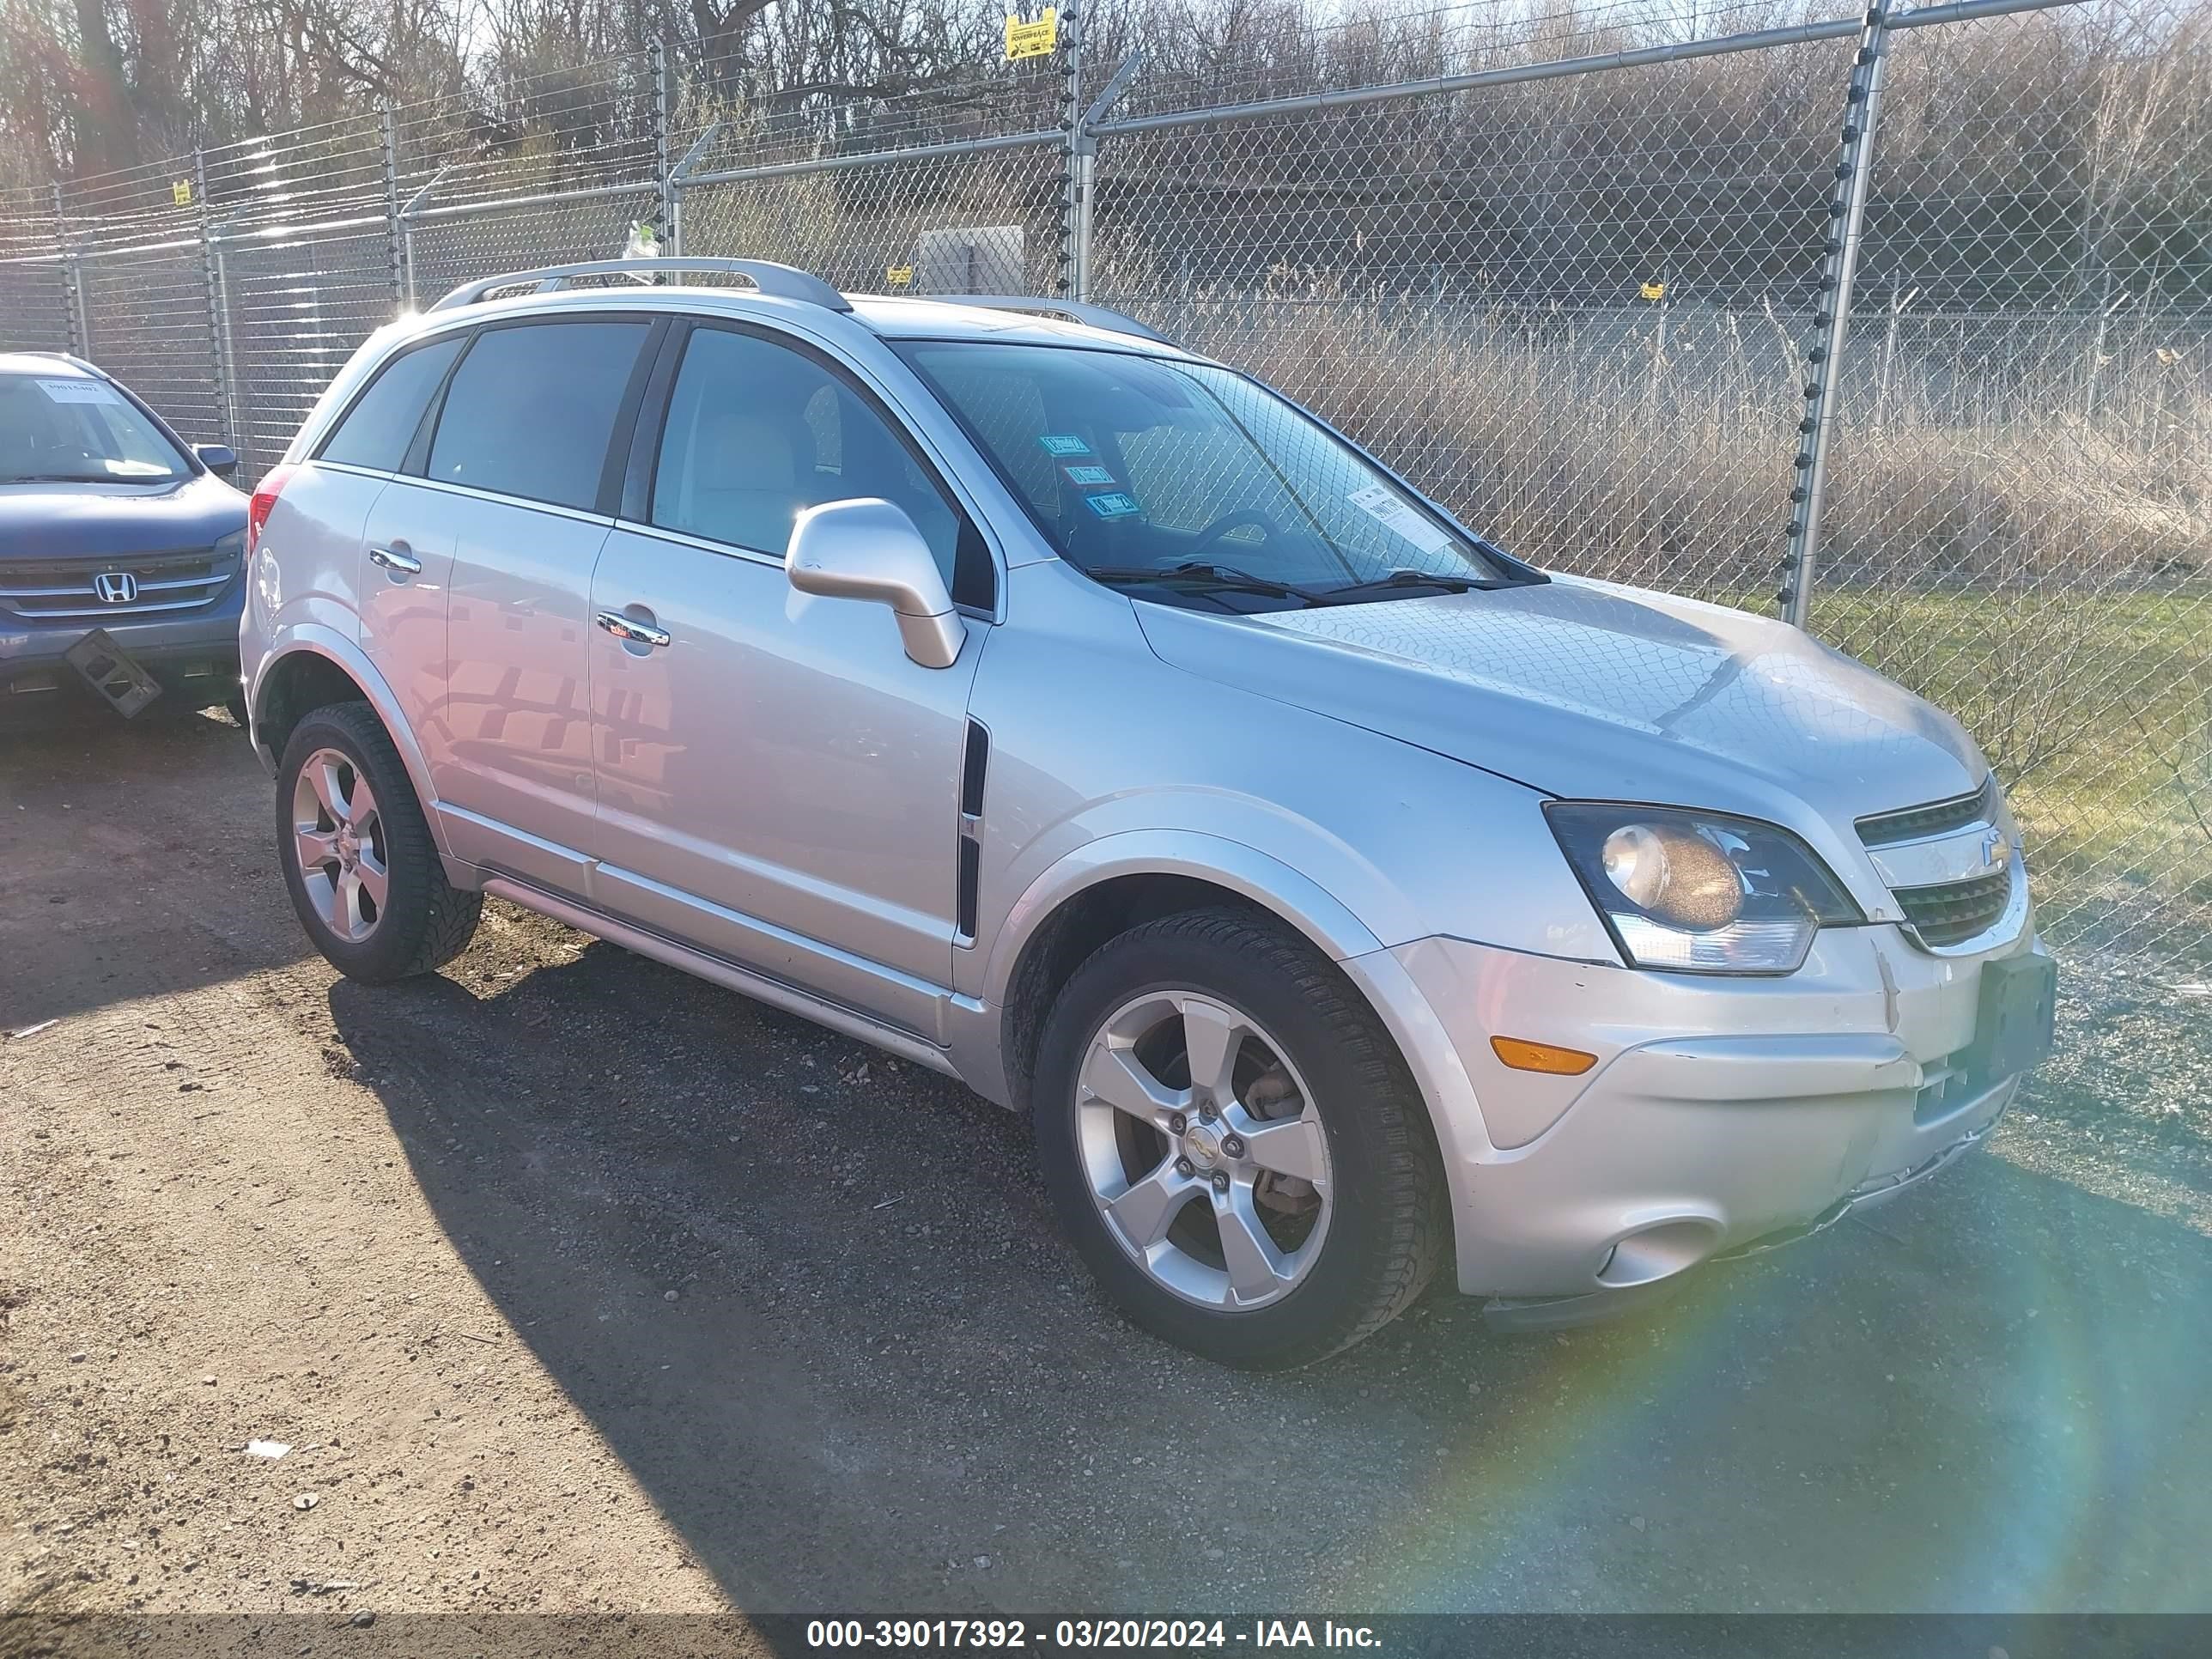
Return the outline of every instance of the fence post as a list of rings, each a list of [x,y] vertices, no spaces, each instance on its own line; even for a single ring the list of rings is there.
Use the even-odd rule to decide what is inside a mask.
[[[70,351],[75,356],[89,357],[91,349],[80,256],[65,213],[62,185],[58,179],[52,186],[57,247],[60,251]]]
[[[404,301],[410,309],[417,304],[414,231],[414,217],[431,196],[453,164],[450,162],[440,168],[398,209],[397,218]]]
[[[236,420],[237,396],[232,375],[225,258],[210,217],[204,151],[196,146],[193,155],[193,179],[208,308],[211,362],[215,380],[218,420],[225,444],[242,454]]]
[[[411,301],[405,271],[405,260],[399,209],[396,123],[393,111],[388,107],[380,110],[380,136],[385,188],[388,272],[394,298],[403,307]]]
[[[1785,620],[1805,628],[1817,568],[1828,458],[1838,409],[1842,360],[1847,345],[1854,281],[1861,246],[1888,42],[1887,0],[1879,0],[1867,11],[1848,83],[1836,189],[1827,210],[1827,228],[1815,324],[1820,332],[1804,355],[1808,368],[1791,500],[1788,550],[1778,599]]]
[[[665,252],[672,254],[681,252],[676,245],[675,188],[672,175],[669,138],[675,100],[672,82],[672,62],[665,37],[654,37],[649,46],[654,90],[653,130],[659,230]]]
[[[1061,206],[1055,289],[1079,301],[1087,289],[1087,247],[1083,222],[1088,212],[1084,187],[1085,161],[1081,97],[1080,26],[1078,13],[1070,8],[1060,17],[1060,26],[1066,33],[1060,64],[1063,82],[1060,125],[1064,133]]]
[[[1141,64],[1141,52],[1132,51],[1107,82],[1094,101],[1086,108],[1078,106],[1072,134],[1070,179],[1073,187],[1073,298],[1081,302],[1090,300],[1092,284],[1093,217],[1097,189],[1097,138],[1092,130],[1125,92]],[[1070,86],[1079,90],[1079,76],[1071,78]]]

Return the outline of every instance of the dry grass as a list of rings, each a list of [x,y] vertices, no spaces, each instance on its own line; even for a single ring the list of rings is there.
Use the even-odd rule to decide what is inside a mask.
[[[1396,316],[1377,306],[1335,301],[1204,301],[1143,307],[1190,344],[1261,374],[1377,448],[1506,544],[1544,562],[1697,592],[1753,592],[1768,586],[1785,538],[1799,399],[1796,328],[1769,314],[1618,313],[1568,320],[1469,310]],[[2009,364],[2002,388],[1977,386],[1973,364],[1915,360],[1881,386],[1847,383],[1824,526],[1831,574],[1850,584],[2028,586],[2084,580],[2163,587],[2212,569],[2212,398],[2188,358],[2143,343],[2102,366],[2095,420],[2082,417],[2081,362],[2048,356]],[[1870,380],[1880,340],[1859,345]]]

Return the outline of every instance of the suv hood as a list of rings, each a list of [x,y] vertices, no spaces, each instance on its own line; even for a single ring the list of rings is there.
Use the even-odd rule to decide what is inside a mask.
[[[1779,822],[1820,842],[1849,836],[1854,817],[1966,793],[1979,785],[1987,766],[1954,719],[1790,625],[1716,605],[1577,578],[1558,578],[1522,587],[1235,617],[1138,603],[1141,626],[1159,657],[1186,671],[1422,746],[1559,796],[1681,805]]]
[[[179,482],[149,484],[34,483],[0,485],[0,562],[204,549],[226,534],[246,526],[248,501],[241,493],[211,475],[199,474]]]

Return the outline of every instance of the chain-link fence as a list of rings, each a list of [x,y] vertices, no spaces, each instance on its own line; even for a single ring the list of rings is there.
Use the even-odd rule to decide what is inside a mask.
[[[1065,13],[1059,49],[896,97],[761,88],[740,65],[659,50],[0,200],[0,346],[84,351],[138,389],[194,439],[231,441],[252,471],[268,465],[345,356],[380,322],[487,272],[617,254],[640,220],[679,252],[782,258],[856,291],[1058,293],[1109,303],[1281,386],[1381,451],[1499,542],[1542,563],[1784,613],[1960,713],[1992,755],[2029,830],[2045,929],[2073,955],[2197,972],[2212,960],[2212,470],[2204,457],[2212,308],[2212,14],[2184,0],[1972,0],[1891,11],[1728,0],[1676,14],[1607,0],[1555,12],[1480,5],[1291,25],[1255,13],[1218,36],[1082,43]]]

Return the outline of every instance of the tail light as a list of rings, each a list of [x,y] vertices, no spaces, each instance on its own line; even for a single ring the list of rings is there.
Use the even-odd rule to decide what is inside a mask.
[[[280,493],[295,469],[289,465],[277,465],[264,476],[256,487],[250,499],[248,513],[247,548],[249,554],[255,549]]]

